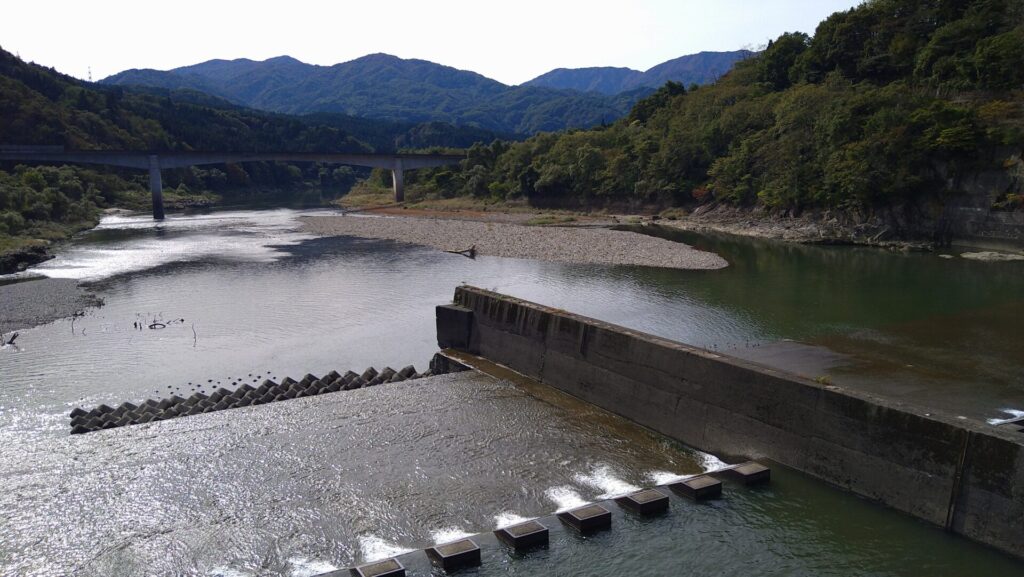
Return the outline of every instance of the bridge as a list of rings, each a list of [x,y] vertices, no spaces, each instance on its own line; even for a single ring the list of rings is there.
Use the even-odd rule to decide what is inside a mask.
[[[387,154],[367,153],[361,154],[298,152],[156,152],[109,150],[64,151],[63,147],[33,146],[2,146],[0,150],[0,161],[13,161],[40,164],[95,164],[148,170],[154,219],[161,220],[165,218],[162,190],[161,170],[202,165],[268,161],[329,163],[388,169],[392,171],[395,200],[401,203],[404,199],[404,170],[410,170],[456,164],[465,159],[462,155],[428,154]]]

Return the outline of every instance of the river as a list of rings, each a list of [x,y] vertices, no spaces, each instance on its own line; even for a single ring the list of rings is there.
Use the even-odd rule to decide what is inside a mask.
[[[82,280],[106,302],[82,316],[23,331],[16,346],[0,350],[0,477],[11,490],[0,497],[0,573],[55,575],[73,565],[83,574],[306,575],[433,542],[442,535],[491,530],[502,514],[532,516],[550,513],[567,495],[593,501],[613,487],[643,486],[660,474],[691,474],[715,463],[712,457],[652,437],[630,424],[603,416],[568,400],[539,400],[507,384],[455,381],[430,392],[404,386],[357,391],[322,423],[300,435],[317,398],[284,403],[276,423],[253,422],[247,409],[164,424],[159,438],[149,426],[68,437],[67,413],[71,408],[184,393],[246,380],[415,364],[422,371],[435,350],[433,305],[450,301],[456,284],[473,284],[694,344],[983,420],[1024,408],[1024,345],[1020,332],[1024,271],[1020,263],[985,263],[865,249],[808,247],[707,235],[683,239],[724,256],[732,266],[717,272],[572,265],[487,257],[472,259],[388,241],[309,237],[296,227],[305,212],[281,209],[177,216],[159,224],[144,216],[111,216],[33,273]],[[691,568],[725,566],[733,555],[745,561],[726,574],[745,574],[760,559],[767,574],[912,575],[925,566],[934,574],[957,575],[980,567],[993,574],[1020,574],[1017,562],[785,472],[769,492],[744,494],[727,503],[709,538],[700,525],[674,529],[716,552]],[[547,553],[552,561],[587,554],[576,541],[561,539]],[[665,551],[664,532],[646,534],[656,551]],[[675,567],[673,555],[661,552],[652,566]]]

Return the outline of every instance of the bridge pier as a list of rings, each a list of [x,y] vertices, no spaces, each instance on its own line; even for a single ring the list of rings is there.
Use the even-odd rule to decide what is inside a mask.
[[[401,158],[399,158],[394,161],[394,166],[392,170],[394,197],[396,203],[404,202],[404,178],[403,163]]]
[[[154,155],[148,156],[149,166],[149,181],[152,198],[153,218],[156,220],[165,220],[165,213],[162,192],[162,183],[160,165],[158,156]]]

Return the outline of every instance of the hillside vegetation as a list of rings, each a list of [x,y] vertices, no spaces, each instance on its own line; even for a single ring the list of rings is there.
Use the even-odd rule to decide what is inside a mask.
[[[474,147],[461,170],[442,169],[414,174],[421,191],[446,196],[468,195],[528,199],[532,204],[574,206],[683,206],[712,203],[764,207],[795,212],[814,207],[867,215],[880,207],[941,202],[961,194],[964,178],[987,171],[1003,171],[1009,186],[993,192],[992,206],[1010,209],[1022,203],[1020,156],[1024,146],[1024,4],[1021,0],[873,0],[853,9],[835,14],[820,24],[813,37],[798,33],[779,36],[762,54],[744,61],[716,84],[692,90],[671,82],[635,106],[628,117],[604,129],[539,135],[520,143],[500,142]]]
[[[611,122],[625,115],[636,100],[650,93],[652,89],[640,87],[620,95],[588,94],[542,86],[508,86],[478,74],[418,59],[404,59],[385,54],[371,54],[352,61],[329,66],[310,65],[286,56],[258,62],[246,59],[210,61],[167,71],[147,70],[128,70],[102,80],[106,85],[158,87],[168,89],[191,89],[224,98],[234,103],[257,109],[288,114],[336,113],[401,123],[444,122],[509,134],[530,134],[573,127],[584,128]]]
[[[22,60],[0,49],[0,145],[60,145],[70,150],[90,149],[349,152],[389,151],[410,146],[466,146],[475,141],[492,140],[496,134],[479,129],[454,127],[443,123],[397,124],[330,114],[304,118],[252,111],[200,92],[147,89],[143,91],[89,84]],[[0,252],[40,240],[61,238],[72,231],[94,224],[101,209],[111,207],[144,208],[149,201],[147,174],[137,171],[90,167],[20,166],[10,163],[0,169]],[[344,193],[365,170],[328,165],[271,163],[230,165],[162,171],[170,204],[206,203],[214,199],[241,200],[261,191],[286,191],[291,199],[306,191],[334,195]]]

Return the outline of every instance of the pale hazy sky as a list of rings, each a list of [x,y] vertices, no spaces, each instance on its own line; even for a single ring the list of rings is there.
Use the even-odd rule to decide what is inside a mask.
[[[0,12],[0,46],[24,58],[85,79],[90,68],[96,80],[128,68],[168,69],[216,58],[249,58],[257,60],[287,54],[305,62],[326,65],[347,61],[369,53],[384,52],[406,58],[420,58],[463,69],[475,71],[508,84],[518,84],[556,67],[623,66],[644,70],[665,60],[705,50],[719,51],[758,46],[786,31],[813,32],[818,22],[831,13],[858,5],[860,0],[660,0],[604,1],[514,0],[497,3],[483,0],[398,0],[251,2],[222,2],[214,0],[121,1],[109,0],[6,0]]]

